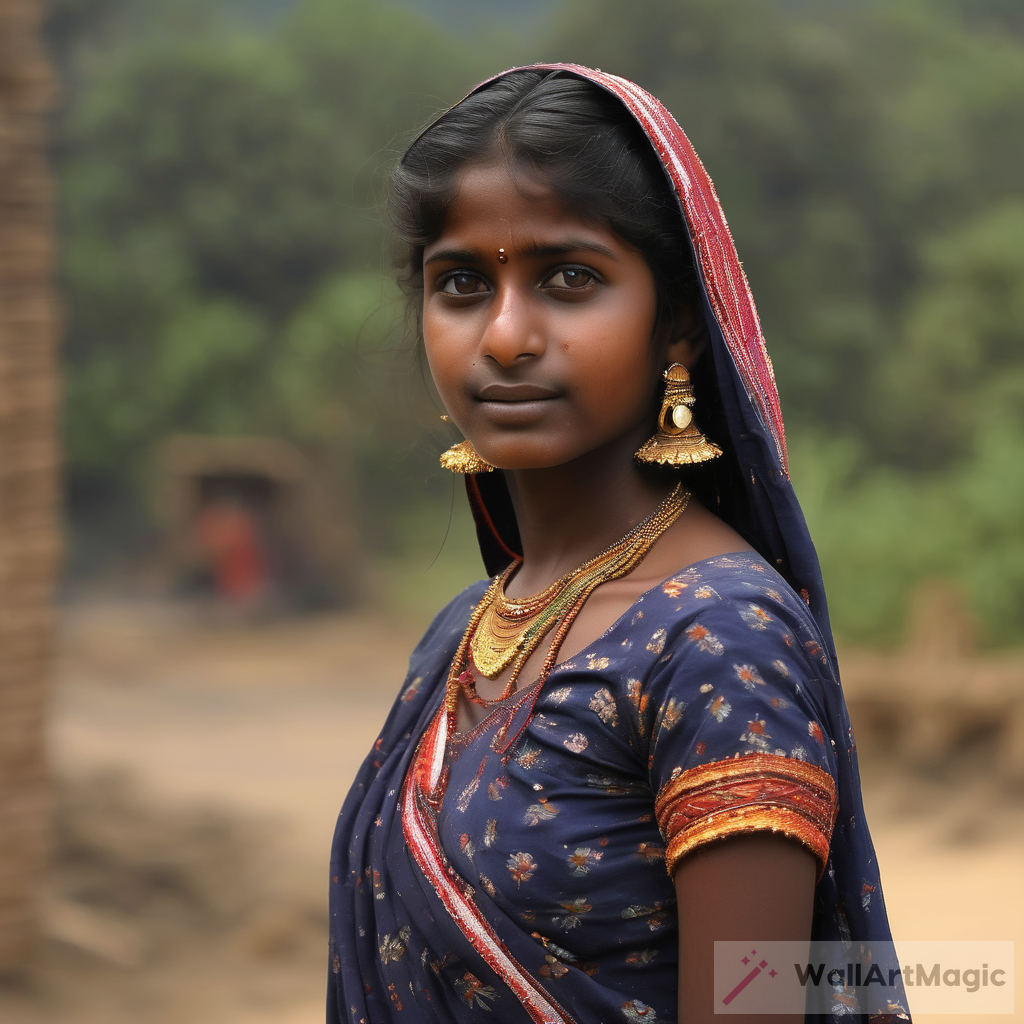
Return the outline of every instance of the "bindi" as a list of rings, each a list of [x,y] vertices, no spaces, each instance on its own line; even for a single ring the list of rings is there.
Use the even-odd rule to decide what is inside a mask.
[[[497,254],[498,262],[503,264],[508,262],[508,257],[506,253],[504,248],[499,248]]]

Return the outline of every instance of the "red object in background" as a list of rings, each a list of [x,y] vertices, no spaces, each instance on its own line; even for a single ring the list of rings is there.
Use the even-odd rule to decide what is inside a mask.
[[[219,595],[233,603],[248,604],[255,602],[264,594],[268,584],[266,564],[257,524],[251,511],[235,501],[219,500],[205,505],[195,520],[195,536],[199,546],[213,567],[215,586]]]

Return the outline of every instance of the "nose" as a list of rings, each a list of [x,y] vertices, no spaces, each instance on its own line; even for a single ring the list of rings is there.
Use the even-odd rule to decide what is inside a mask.
[[[529,301],[514,284],[499,286],[491,316],[486,325],[481,341],[481,354],[492,359],[504,368],[510,368],[519,361],[540,356],[545,348],[545,339],[541,327],[532,314]]]

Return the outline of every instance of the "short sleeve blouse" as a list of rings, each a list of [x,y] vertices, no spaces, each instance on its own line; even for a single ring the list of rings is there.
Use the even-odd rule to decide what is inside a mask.
[[[835,816],[838,773],[835,749],[827,736],[822,674],[829,666],[813,620],[796,595],[760,559],[729,556],[695,566],[661,585],[661,598],[646,603],[663,610],[666,597],[674,615],[667,626],[654,623],[645,649],[664,652],[651,667],[640,691],[650,730],[648,753],[651,788],[656,797],[657,820],[668,845],[667,857],[670,870],[684,854],[707,842],[740,832],[773,831],[797,840],[813,852],[824,870]]]
[[[670,1015],[674,1010],[678,947],[672,872],[679,859],[703,844],[735,834],[772,831],[806,845],[825,869],[836,812],[837,759],[826,729],[822,692],[828,665],[812,618],[800,598],[758,555],[742,553],[700,561],[647,593],[594,644],[555,668],[543,685],[519,692],[473,730],[451,740],[438,831],[446,857],[490,912],[510,916],[537,940],[537,975],[550,980],[570,969],[583,970],[621,1002],[628,997]]]

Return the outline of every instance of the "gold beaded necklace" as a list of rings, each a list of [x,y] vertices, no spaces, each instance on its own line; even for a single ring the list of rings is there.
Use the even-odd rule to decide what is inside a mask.
[[[573,621],[594,589],[602,584],[626,575],[639,564],[659,537],[684,512],[691,495],[678,484],[650,515],[620,539],[582,565],[559,578],[540,594],[521,599],[510,599],[505,594],[505,587],[520,563],[514,562],[494,580],[475,609],[452,664],[448,682],[448,706],[453,711],[459,688],[475,703],[487,706],[506,699],[516,690],[520,671],[548,633],[557,625],[539,679],[544,680],[554,665],[561,645]],[[495,679],[511,665],[512,669],[503,692],[493,701],[482,700],[477,693],[473,674],[469,667],[469,661],[486,678]]]

